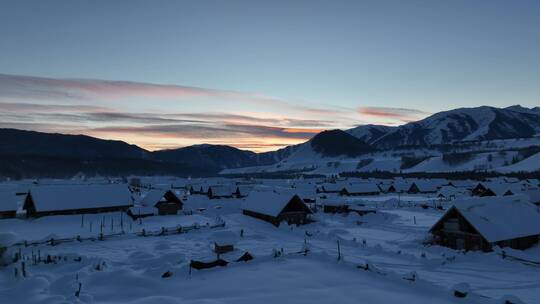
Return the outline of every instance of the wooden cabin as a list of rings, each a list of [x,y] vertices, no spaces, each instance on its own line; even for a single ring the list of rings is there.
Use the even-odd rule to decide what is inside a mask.
[[[299,225],[308,223],[309,219],[308,216],[313,212],[305,205],[303,201],[298,195],[285,192],[286,193],[280,193],[273,191],[252,191],[242,204],[242,213],[245,215],[257,218],[271,223],[277,227],[282,222],[286,222],[289,224],[295,224]]]
[[[525,196],[508,196],[506,197],[494,197],[472,198],[455,201],[453,206],[444,214],[430,230],[433,236],[433,243],[456,249],[490,251],[493,246],[508,247],[516,249],[526,249],[538,242],[540,235],[540,214],[535,206],[529,202]]]
[[[172,190],[154,189],[146,194],[139,204],[128,209],[128,215],[135,219],[156,215],[176,215],[178,211],[183,209],[183,202]]]
[[[23,209],[26,210],[27,217],[37,217],[53,215],[81,214],[123,211],[127,211],[133,204],[132,197],[127,185],[123,184],[90,184],[86,185],[66,185],[38,186],[31,188],[24,201]]]

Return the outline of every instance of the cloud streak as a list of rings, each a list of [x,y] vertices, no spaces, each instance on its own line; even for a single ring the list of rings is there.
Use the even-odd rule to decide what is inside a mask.
[[[428,114],[420,110],[377,107],[361,107],[356,110],[342,107],[313,106],[309,103],[286,100],[266,96],[262,94],[176,85],[90,79],[64,79],[0,74],[0,126],[40,131],[90,135],[110,139],[119,139],[151,149],[162,148],[173,148],[192,144],[209,143],[227,144],[241,148],[250,147],[260,152],[306,141],[321,130],[338,128],[345,129],[363,122],[387,123],[392,124],[412,121]]]
[[[357,112],[362,115],[367,116],[373,118],[394,121],[403,122],[407,123],[408,122],[416,121],[429,115],[430,113],[415,109],[402,108],[382,107],[360,107]]]
[[[97,79],[53,78],[0,74],[0,100],[8,100],[13,99],[26,101],[31,100],[49,101],[53,100],[74,101],[111,101],[140,99],[184,101],[192,101],[202,99],[209,99],[220,102],[229,101],[253,105],[275,107],[306,114],[327,115],[336,115],[343,114],[343,111],[329,108],[300,105],[298,101],[289,101],[256,93],[214,89],[190,86],[123,81],[101,80]]]

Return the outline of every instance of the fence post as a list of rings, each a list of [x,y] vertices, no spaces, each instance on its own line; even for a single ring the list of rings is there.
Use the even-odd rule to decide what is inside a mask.
[[[338,256],[337,260],[338,259],[339,262],[341,260],[341,256],[340,245],[339,238],[337,241]]]

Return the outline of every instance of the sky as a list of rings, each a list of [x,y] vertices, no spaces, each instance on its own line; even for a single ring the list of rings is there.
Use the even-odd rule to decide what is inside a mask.
[[[321,130],[339,128],[344,129],[366,124],[399,125],[424,118],[434,113],[455,108],[486,105],[504,107],[518,104],[529,107],[540,106],[540,1],[438,1],[203,1],[101,1],[57,0],[49,1],[0,1],[0,127],[95,136],[101,138],[123,140],[150,150],[167,149],[202,143],[224,144],[255,151],[268,151],[305,141]]]

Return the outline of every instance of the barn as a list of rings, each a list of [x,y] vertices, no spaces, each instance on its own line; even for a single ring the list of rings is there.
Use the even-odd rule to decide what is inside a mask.
[[[16,197],[15,193],[10,191],[1,191],[0,194],[0,219],[8,218],[12,218],[16,217],[17,207],[18,209],[17,204]]]
[[[299,225],[308,223],[309,219],[308,217],[311,212],[309,208],[305,205],[303,201],[298,195],[286,192],[280,193],[273,191],[252,191],[248,197],[244,201],[242,205],[242,213],[245,215],[257,218],[271,223],[277,227],[283,220],[289,224],[295,224]]]
[[[540,234],[540,214],[535,206],[529,202],[526,196],[516,196],[472,198],[455,201],[453,206],[429,229],[433,236],[433,243],[456,249],[490,251],[493,246],[508,247],[516,249],[526,249],[538,242]]]
[[[128,213],[132,218],[137,218],[151,216],[156,215],[176,215],[183,207],[183,202],[174,192],[170,190],[154,189],[147,193],[141,201],[139,205],[129,208]]]
[[[90,185],[67,185],[37,186],[31,189],[26,196],[23,207],[28,217],[36,217],[52,215],[81,214],[121,211],[125,211],[133,205],[131,194],[125,184],[92,184]]]

